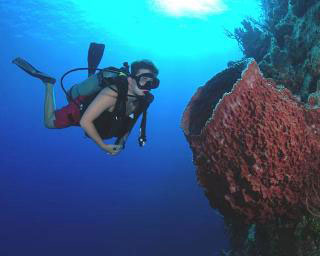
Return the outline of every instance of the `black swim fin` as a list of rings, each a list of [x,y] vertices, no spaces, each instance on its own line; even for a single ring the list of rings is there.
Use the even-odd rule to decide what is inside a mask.
[[[95,70],[98,66],[102,58],[104,52],[105,46],[104,44],[100,44],[92,42],[90,45],[88,52],[88,68],[89,68],[88,72],[88,76],[94,75],[96,70]]]
[[[25,60],[21,58],[18,57],[11,62],[17,65],[17,66],[32,76],[38,78],[44,82],[54,84],[56,81],[56,79],[46,74],[41,72],[34,67]]]

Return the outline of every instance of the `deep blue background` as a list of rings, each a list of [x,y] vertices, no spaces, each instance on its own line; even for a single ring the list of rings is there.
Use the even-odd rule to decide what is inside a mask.
[[[101,31],[101,22],[96,26],[93,20],[85,20],[85,16],[73,1],[4,1],[0,1],[0,49],[1,85],[0,90],[1,124],[0,139],[1,143],[0,166],[0,256],[11,256],[30,255],[35,256],[78,255],[111,256],[218,255],[219,251],[229,246],[221,217],[212,209],[197,182],[190,148],[184,137],[180,124],[183,111],[194,92],[215,74],[226,67],[227,62],[241,57],[237,44],[221,33],[216,36],[217,45],[204,43],[214,41],[215,31],[207,31],[207,27],[198,28],[204,31],[202,37],[192,35],[193,27],[182,36],[190,35],[191,46],[185,45],[186,39],[180,44],[190,50],[179,53],[176,42],[170,48],[170,43],[179,40],[179,26],[173,26],[179,19],[163,16],[154,18],[153,23],[169,21],[168,26],[175,30],[169,32],[152,26],[139,28],[140,23],[146,23],[140,9],[127,11],[138,14],[136,24],[126,23],[127,12],[123,17],[124,24],[115,23],[112,30]],[[91,141],[85,138],[82,130],[78,128],[50,130],[43,127],[43,109],[44,87],[40,81],[27,75],[10,62],[19,55],[41,70],[58,78],[66,71],[72,68],[86,66],[87,51],[90,41],[104,42],[107,46],[101,67],[113,65],[120,66],[122,62],[145,58],[152,59],[160,70],[161,87],[154,93],[156,98],[149,110],[147,133],[148,137],[147,145],[142,149],[137,146],[138,129],[134,130],[129,138],[125,151],[115,157],[108,156]],[[70,85],[86,78],[86,73],[79,72],[67,78],[66,83]],[[121,38],[114,31],[121,31],[124,27],[144,31],[138,34],[142,40],[131,40],[135,34],[124,30]],[[61,107],[67,102],[58,83],[56,87],[57,106]],[[143,45],[145,36],[149,38],[155,36],[154,47]],[[219,17],[214,15],[201,22],[214,24]],[[219,18],[231,21],[234,16],[227,12]],[[186,25],[197,24],[198,20],[187,17]],[[101,8],[100,1],[86,1],[91,6],[97,3],[97,10]],[[231,22],[238,27],[242,14]],[[230,12],[237,13],[234,9],[230,6]],[[238,5],[239,1],[228,1]],[[157,15],[148,13],[148,17]]]

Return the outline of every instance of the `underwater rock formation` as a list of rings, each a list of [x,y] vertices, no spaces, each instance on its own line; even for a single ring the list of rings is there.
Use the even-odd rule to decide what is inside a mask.
[[[230,251],[220,255],[239,256],[301,256],[320,255],[320,129],[320,0],[260,0],[263,12],[263,18],[258,20],[248,17],[242,23],[242,27],[236,28],[233,33],[226,31],[229,38],[236,39],[245,57],[240,61],[230,61],[226,70],[216,75],[204,86],[199,88],[185,110],[182,121],[182,127],[193,152],[193,159],[197,169],[198,181],[203,187],[212,207],[218,209],[224,218],[230,241]]]
[[[183,115],[181,126],[193,152],[193,159],[197,169],[198,181],[204,188],[212,207],[216,208],[226,217],[243,220],[247,223],[262,223],[281,217],[296,219],[319,203],[315,189],[319,188],[320,160],[320,108],[307,108],[285,88],[276,86],[273,80],[264,78],[257,64],[252,58],[235,64],[214,77],[204,86],[199,88],[188,105]]]
[[[292,93],[300,95],[302,100],[306,102],[309,93],[315,92],[320,79],[320,1],[312,0],[261,0],[264,14],[264,19],[259,21],[249,18],[242,22],[243,28],[238,28],[232,33],[228,32],[228,36],[237,40],[246,58],[250,57],[254,57],[265,76],[273,79],[277,84],[281,84],[292,91]]]

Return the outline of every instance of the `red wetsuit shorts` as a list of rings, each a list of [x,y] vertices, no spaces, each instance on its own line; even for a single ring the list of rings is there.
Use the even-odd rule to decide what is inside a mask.
[[[55,120],[54,122],[55,128],[65,128],[71,126],[79,126],[79,123],[81,118],[80,111],[79,107],[82,101],[85,97],[83,96],[79,96],[68,104],[62,108],[55,111]]]

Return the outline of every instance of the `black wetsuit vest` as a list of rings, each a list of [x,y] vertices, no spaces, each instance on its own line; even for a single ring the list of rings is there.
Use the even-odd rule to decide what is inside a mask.
[[[138,97],[137,99],[139,102],[138,106],[132,117],[126,115],[126,107],[128,87],[117,86],[117,91],[118,95],[114,111],[110,112],[106,110],[100,114],[100,116],[93,121],[93,122],[98,133],[102,139],[108,139],[114,137],[120,138],[124,136],[127,132],[130,132],[138,118],[143,112],[144,116],[142,120],[141,129],[145,130],[146,115],[146,111],[149,106],[153,100],[154,96],[149,93],[143,97]],[[80,113],[81,118],[87,108],[98,94],[99,93],[92,95],[85,98],[80,105]]]

